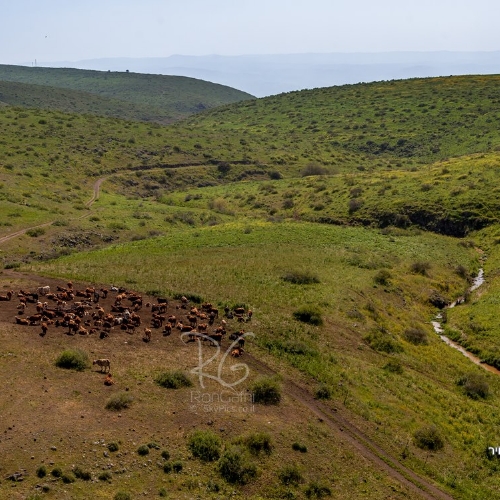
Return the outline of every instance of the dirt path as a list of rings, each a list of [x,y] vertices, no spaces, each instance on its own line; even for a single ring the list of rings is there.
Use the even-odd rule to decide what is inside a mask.
[[[422,498],[430,500],[453,500],[452,496],[441,490],[427,479],[419,475],[408,468],[398,460],[391,456],[369,437],[351,423],[348,418],[333,410],[313,397],[308,391],[291,380],[278,373],[261,361],[247,353],[245,359],[248,365],[261,373],[271,375],[280,375],[284,382],[284,391],[286,395],[296,400],[306,407],[326,425],[336,433],[340,439],[349,443],[376,466],[385,472],[392,478],[421,496]]]
[[[52,225],[55,221],[51,221],[34,226],[22,229],[1,237],[0,238],[0,244],[4,243],[12,239],[22,235],[28,231],[34,229],[46,227]],[[100,192],[100,185],[108,178],[104,177],[99,179],[94,183],[93,188],[93,192],[92,196],[85,204],[86,208],[90,208],[95,201],[99,198]],[[91,214],[85,214],[82,216],[78,219],[84,218],[89,216]]]

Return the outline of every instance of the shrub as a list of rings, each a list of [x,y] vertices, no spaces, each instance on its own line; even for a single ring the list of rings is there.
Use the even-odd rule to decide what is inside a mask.
[[[163,467],[163,471],[166,473],[170,473],[172,470],[172,463],[167,461],[167,462],[164,463]]]
[[[101,481],[110,481],[112,477],[112,474],[108,471],[106,471],[99,474],[98,479]]]
[[[184,372],[177,370],[162,373],[155,378],[155,382],[159,385],[165,388],[174,389],[178,389],[184,387],[190,387],[193,385],[191,381]]]
[[[226,481],[230,483],[243,485],[248,483],[250,480],[256,476],[257,472],[256,466],[248,460],[239,448],[232,448],[224,452],[218,463],[217,469],[219,473]]]
[[[161,457],[165,459],[165,460],[169,460],[170,458],[170,454],[167,450],[163,450],[161,453]]]
[[[82,470],[80,467],[76,467],[73,469],[73,473],[76,478],[81,479],[85,481],[87,481],[91,479],[91,473],[87,471]]]
[[[249,435],[243,439],[243,442],[250,452],[254,455],[258,455],[262,452],[268,455],[271,454],[273,446],[271,437],[268,433],[262,432],[258,432]]]
[[[307,165],[304,168],[301,172],[302,177],[317,175],[324,175],[328,174],[328,169],[316,163],[311,162]]]
[[[414,434],[414,441],[416,446],[422,449],[434,451],[441,450],[444,446],[444,442],[435,426],[426,426],[417,430]]]
[[[183,465],[181,461],[176,461],[172,463],[172,468],[175,473],[178,473],[182,471],[183,467]]]
[[[119,446],[118,443],[114,442],[112,442],[108,444],[107,447],[110,452],[115,452],[119,450]]]
[[[362,199],[358,198],[353,198],[349,200],[348,205],[348,210],[349,214],[352,214],[360,209],[364,203]]]
[[[114,395],[106,402],[105,408],[112,411],[119,411],[124,409],[129,408],[134,398],[129,394],[125,392],[121,392]]]
[[[385,370],[389,372],[394,373],[400,374],[404,371],[403,370],[402,366],[399,360],[389,360],[383,368]]]
[[[316,481],[311,481],[306,488],[304,492],[307,498],[322,498],[326,496],[331,496],[331,489],[327,486],[323,484]]]
[[[370,347],[375,350],[380,352],[391,353],[400,352],[403,350],[400,344],[395,341],[388,333],[382,332],[378,330],[374,330],[364,338]]]
[[[27,235],[32,237],[33,238],[38,238],[38,236],[41,236],[45,234],[45,229],[42,227],[36,227],[32,229],[28,229],[26,232]]]
[[[47,470],[45,466],[46,465],[41,465],[36,471],[36,473],[37,477],[42,478],[46,476],[47,474]]]
[[[58,466],[51,471],[51,475],[54,477],[58,478],[62,476],[62,471]]]
[[[325,385],[320,385],[315,392],[315,398],[318,399],[326,399],[324,400],[330,399],[332,395],[332,391],[329,387]]]
[[[318,326],[322,325],[323,321],[321,315],[321,311],[317,308],[313,306],[304,306],[299,309],[293,313],[293,316],[296,320],[313,325]]]
[[[210,431],[199,430],[194,432],[190,437],[188,441],[188,446],[194,457],[195,457],[207,462],[214,461],[219,459],[222,445],[222,442],[219,436]]]
[[[428,271],[431,267],[431,264],[427,262],[423,262],[419,261],[412,264],[410,268],[412,273],[417,274],[419,274],[423,276],[428,276]]]
[[[384,269],[380,269],[374,277],[374,280],[376,284],[381,284],[379,285],[385,286],[389,285],[390,280],[392,277],[391,273],[388,270]]]
[[[142,445],[137,449],[137,453],[141,456],[144,456],[149,454],[149,447],[146,445]]]
[[[301,443],[295,442],[292,444],[292,449],[296,451],[298,451],[302,453],[306,453],[307,451],[307,447]]]
[[[296,465],[287,465],[278,472],[278,476],[282,484],[287,485],[297,486],[303,481],[303,477],[299,469]]]
[[[482,398],[484,399],[488,397],[490,392],[488,383],[482,375],[471,373],[461,377],[457,382],[457,385],[462,386],[465,394],[472,399],[476,400]]]
[[[319,278],[315,275],[309,272],[305,272],[289,271],[281,278],[285,281],[294,284],[298,284],[302,285],[320,283]]]
[[[424,330],[420,328],[415,327],[411,328],[405,330],[403,334],[404,338],[409,342],[415,345],[420,345],[427,344],[428,342],[427,334]]]
[[[69,349],[62,352],[60,356],[57,359],[55,363],[56,366],[61,368],[70,369],[81,371],[85,370],[89,364],[89,360],[86,353],[78,349]]]
[[[128,492],[118,491],[113,498],[113,500],[132,500],[132,498],[131,496]]]
[[[269,377],[261,377],[254,382],[250,388],[250,392],[253,393],[253,398],[254,402],[266,405],[274,405],[278,404],[281,400],[281,388],[277,380],[273,378]]]
[[[73,474],[69,473],[66,473],[61,476],[63,483],[68,484],[75,482],[75,477]]]
[[[278,180],[283,178],[283,176],[279,171],[275,170],[270,170],[272,171],[268,171],[268,176],[273,180]]]

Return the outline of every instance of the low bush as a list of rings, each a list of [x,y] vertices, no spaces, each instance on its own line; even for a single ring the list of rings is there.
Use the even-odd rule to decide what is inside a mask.
[[[150,450],[148,446],[146,445],[142,445],[137,449],[137,453],[141,456],[145,456],[148,455]]]
[[[89,365],[89,361],[88,357],[86,353],[78,349],[69,349],[62,352],[60,356],[56,360],[55,365],[60,368],[68,369],[72,369],[78,371],[82,371],[86,369]]]
[[[170,454],[167,450],[163,450],[161,453],[161,457],[165,459],[165,460],[169,460],[170,458]]]
[[[318,399],[322,399],[326,400],[330,399],[332,395],[332,391],[329,387],[325,385],[322,385],[316,389],[315,394],[315,398]]]
[[[63,483],[68,484],[74,483],[76,479],[75,476],[71,473],[64,473],[61,477]]]
[[[320,175],[326,175],[329,173],[328,169],[316,163],[312,163],[307,164],[301,172],[302,177]]]
[[[37,468],[36,473],[37,477],[42,478],[46,476],[47,474],[47,470],[45,466],[46,465],[41,465],[41,466]]]
[[[51,471],[51,475],[54,477],[58,478],[62,476],[62,471],[58,466]]]
[[[132,497],[128,492],[118,491],[113,498],[113,500],[132,500]]]
[[[293,313],[293,317],[297,320],[306,323],[317,326],[323,325],[323,320],[321,316],[321,311],[317,308],[313,306],[304,306],[299,309]]]
[[[419,261],[412,264],[410,268],[412,273],[417,274],[419,274],[423,276],[428,276],[428,272],[431,267],[431,263]]]
[[[473,373],[471,373],[461,377],[457,382],[457,385],[461,386],[465,394],[470,398],[475,400],[480,399],[485,399],[489,396],[490,392],[489,386],[485,377],[481,375]]]
[[[415,345],[423,345],[428,343],[427,333],[422,329],[417,327],[413,327],[405,330],[403,334],[404,338],[409,342]]]
[[[290,271],[281,277],[285,281],[294,284],[298,284],[302,285],[320,283],[319,278],[315,275],[309,272],[304,272]]]
[[[444,442],[437,429],[435,426],[426,426],[417,430],[414,434],[414,441],[416,446],[422,449],[433,451],[441,450],[444,446]]]
[[[270,456],[273,446],[271,437],[268,433],[262,432],[258,432],[249,435],[243,438],[242,442],[247,448],[251,454],[258,456],[262,452]]]
[[[188,446],[193,456],[207,462],[214,461],[219,459],[222,445],[222,442],[219,436],[210,431],[200,430],[195,432],[188,438]]]
[[[278,472],[278,476],[282,484],[287,486],[291,485],[293,486],[297,486],[304,481],[301,473],[299,469],[296,465],[286,465]]]
[[[315,481],[311,481],[306,487],[304,492],[307,498],[314,498],[319,499],[327,496],[331,496],[332,493],[330,488],[322,483]]]
[[[292,448],[294,451],[298,451],[302,453],[306,453],[307,451],[307,446],[297,442],[295,442],[292,444]]]
[[[183,467],[183,465],[181,461],[176,461],[172,463],[172,470],[177,473],[179,473],[182,471]]]
[[[83,470],[79,467],[75,467],[73,470],[73,473],[76,478],[79,479],[86,481],[90,480],[91,478],[91,473],[88,471]]]
[[[275,378],[267,377],[261,377],[254,382],[250,387],[250,391],[253,395],[253,402],[266,405],[277,405],[281,400],[281,386]]]
[[[234,447],[224,452],[218,463],[217,468],[220,475],[229,483],[242,485],[246,484],[257,475],[257,469],[255,464],[251,463],[239,448]]]
[[[112,477],[112,474],[108,471],[106,471],[99,474],[98,479],[101,481],[110,481]]]
[[[133,401],[133,397],[129,394],[125,392],[121,392],[114,395],[110,397],[105,406],[106,409],[113,411],[120,411],[124,409],[129,408]]]
[[[403,373],[403,368],[400,361],[399,360],[391,359],[393,360],[389,360],[384,366],[383,369],[389,372],[399,374]]]
[[[111,443],[108,443],[107,447],[110,452],[115,452],[119,450],[119,446],[118,443],[114,442],[109,442]]]
[[[179,370],[174,371],[164,372],[155,378],[155,382],[159,385],[165,388],[174,389],[178,389],[184,387],[191,387],[193,384],[186,374]]]
[[[167,461],[163,465],[163,471],[166,473],[170,473],[172,470],[172,463]]]
[[[393,339],[389,334],[378,330],[372,330],[364,339],[372,349],[380,352],[391,353],[401,352],[403,350],[400,344]]]
[[[380,269],[374,277],[374,282],[379,285],[386,286],[390,284],[390,280],[392,277],[391,273],[386,269]]]

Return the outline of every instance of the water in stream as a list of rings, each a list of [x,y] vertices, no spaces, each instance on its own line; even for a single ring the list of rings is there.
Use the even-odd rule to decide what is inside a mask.
[[[493,373],[500,375],[500,370],[492,366],[482,362],[478,357],[471,353],[454,341],[443,335],[443,329],[441,323],[442,316],[440,312],[436,317],[434,321],[431,322],[434,330],[446,344],[456,349],[469,359],[476,364]],[[469,289],[471,292],[479,288],[484,282],[484,273],[483,269],[480,269],[476,278],[474,278],[472,286]],[[448,306],[450,308],[462,303],[460,302],[454,302]]]

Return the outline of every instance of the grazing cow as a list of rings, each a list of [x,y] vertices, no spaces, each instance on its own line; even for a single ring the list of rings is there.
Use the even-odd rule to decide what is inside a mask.
[[[163,335],[166,336],[167,336],[171,334],[172,330],[172,325],[169,323],[168,323],[164,326]]]
[[[47,323],[43,322],[41,325],[42,333],[41,331],[40,336],[44,337],[46,334],[48,330],[48,326]]]
[[[243,350],[240,346],[236,347],[231,351],[231,356],[234,357],[240,357],[242,356],[244,351]]]
[[[93,365],[96,365],[100,367],[100,371],[102,372],[104,368],[104,371],[108,370],[109,373],[110,369],[110,360],[108,359],[95,359],[97,360],[93,360]]]
[[[143,340],[146,342],[150,342],[151,340],[151,333],[152,335],[151,329],[147,328],[145,328],[144,331],[144,335]]]
[[[245,309],[243,307],[239,307],[234,309],[234,313],[237,315],[243,315],[245,313]]]
[[[38,287],[37,291],[38,293],[39,294],[44,296],[50,293],[50,286],[46,285],[48,286],[44,286]]]
[[[28,319],[22,318],[16,317],[15,316],[16,324],[24,325],[28,325],[30,324]]]
[[[113,385],[115,383],[112,377],[111,373],[108,372],[104,381],[104,385],[109,386]]]
[[[0,295],[0,301],[10,301],[14,292],[13,291],[9,291],[5,294],[7,295]]]

